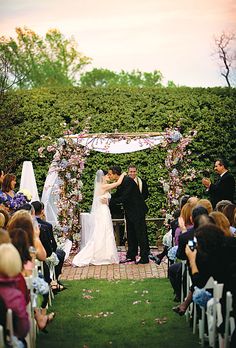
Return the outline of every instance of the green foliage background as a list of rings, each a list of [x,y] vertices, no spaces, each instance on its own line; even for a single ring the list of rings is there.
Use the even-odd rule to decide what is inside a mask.
[[[167,128],[179,125],[181,133],[185,134],[194,128],[199,132],[189,147],[192,152],[189,156],[191,160],[191,165],[198,170],[197,178],[186,187],[186,193],[204,196],[204,189],[200,182],[204,171],[208,170],[212,174],[212,166],[215,159],[221,156],[228,158],[235,154],[236,144],[236,90],[224,88],[129,88],[86,88],[72,87],[70,88],[40,89],[13,91],[6,94],[5,99],[0,108],[0,159],[2,168],[16,173],[19,180],[23,161],[32,160],[40,193],[52,158],[48,153],[46,158],[40,159],[37,151],[40,146],[45,146],[51,142],[40,139],[42,134],[48,135],[55,139],[61,137],[65,128],[64,123],[69,127],[75,121],[79,121],[75,127],[74,132],[79,132],[84,128],[86,121],[90,116],[90,132],[117,132],[163,131]],[[140,176],[147,179],[151,195],[148,200],[149,216],[160,216],[159,209],[165,206],[165,195],[157,179],[166,174],[164,162],[167,150],[157,147],[153,149],[127,154],[111,155],[92,152],[88,159],[82,178],[84,186],[84,200],[81,204],[82,210],[87,210],[91,204],[94,173],[99,168],[105,168],[113,164],[119,164],[125,171],[130,163],[135,163],[138,167]]]

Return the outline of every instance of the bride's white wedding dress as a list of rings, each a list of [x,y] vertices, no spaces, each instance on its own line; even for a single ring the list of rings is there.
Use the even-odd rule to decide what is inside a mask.
[[[116,246],[112,221],[110,210],[107,204],[101,203],[101,197],[110,198],[109,192],[104,193],[106,194],[101,195],[96,198],[96,209],[90,213],[90,239],[84,247],[73,259],[72,264],[76,266],[84,266],[89,264],[98,265],[104,265],[108,264],[119,263],[119,259]]]

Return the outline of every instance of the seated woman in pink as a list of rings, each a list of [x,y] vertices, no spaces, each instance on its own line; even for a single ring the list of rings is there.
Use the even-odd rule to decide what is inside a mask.
[[[19,339],[23,341],[29,331],[30,327],[28,315],[26,308],[26,302],[25,297],[21,290],[18,289],[18,276],[22,268],[22,264],[20,256],[16,248],[10,243],[4,243],[0,245],[0,300],[4,303],[6,308],[12,309],[13,315],[14,335]]]

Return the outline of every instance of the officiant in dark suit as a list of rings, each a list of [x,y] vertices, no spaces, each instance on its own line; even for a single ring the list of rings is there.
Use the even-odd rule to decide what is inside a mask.
[[[125,262],[136,261],[136,255],[138,255],[138,245],[140,248],[140,259],[137,263],[144,264],[149,263],[149,246],[147,238],[147,229],[146,225],[145,216],[148,210],[143,197],[135,181],[128,176],[125,176],[120,186],[118,187],[116,192],[111,196],[110,205],[111,206],[121,203],[123,204],[127,226],[128,251],[127,253]],[[121,168],[118,166],[114,166],[109,169],[108,174],[111,180],[117,181],[121,173]]]
[[[235,186],[235,180],[231,173],[228,170],[228,166],[227,162],[223,159],[217,159],[215,163],[214,169],[216,173],[220,176],[218,181],[214,184],[212,183],[210,179],[206,178],[203,178],[202,181],[203,185],[207,188],[208,194],[209,192],[211,202],[214,208],[219,201],[224,200],[228,200],[232,202],[232,204],[234,200]]]

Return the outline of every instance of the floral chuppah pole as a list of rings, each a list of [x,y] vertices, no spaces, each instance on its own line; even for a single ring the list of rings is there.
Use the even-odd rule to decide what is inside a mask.
[[[82,181],[80,180],[86,159],[89,154],[89,150],[85,147],[79,144],[79,135],[76,142],[72,139],[68,137],[64,138],[59,138],[57,142],[52,145],[46,147],[47,152],[55,152],[52,164],[50,171],[56,171],[58,175],[58,185],[57,189],[54,193],[60,197],[57,202],[58,216],[58,224],[57,228],[59,233],[68,238],[74,236],[78,236],[80,229],[79,215],[80,211],[79,203],[82,199],[81,189],[82,187]],[[45,148],[42,147],[38,150],[40,157],[43,157],[43,152]],[[64,135],[68,135],[72,133],[71,131],[66,131]],[[83,136],[84,132],[80,134]]]
[[[167,194],[167,209],[161,211],[167,215],[167,221],[172,215],[172,214],[178,205],[180,196],[184,193],[184,184],[188,181],[192,181],[196,176],[196,170],[193,168],[187,168],[182,163],[189,163],[192,161],[184,157],[191,154],[190,150],[187,151],[186,148],[193,139],[197,133],[196,131],[192,131],[185,137],[180,134],[177,129],[173,134],[173,130],[169,130],[170,134],[162,144],[161,147],[168,148],[167,152],[167,156],[165,161],[165,165],[168,170],[168,179],[160,178],[159,182],[163,185],[163,191]]]

